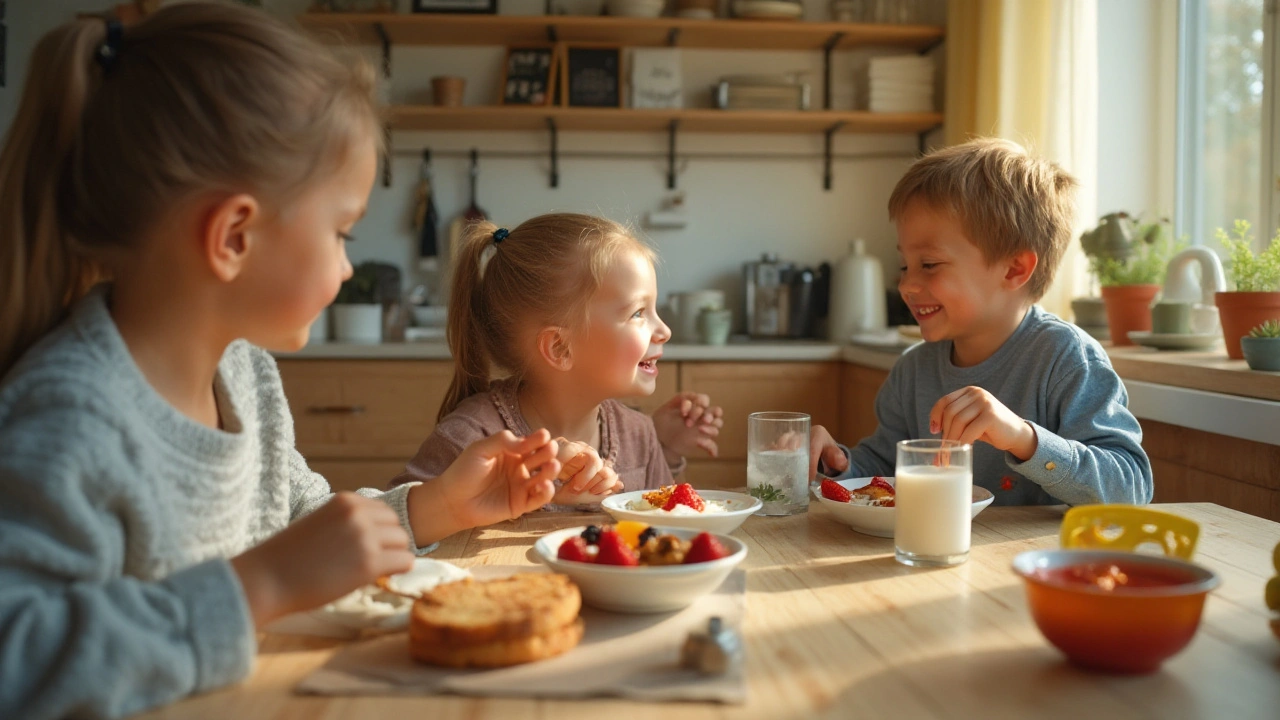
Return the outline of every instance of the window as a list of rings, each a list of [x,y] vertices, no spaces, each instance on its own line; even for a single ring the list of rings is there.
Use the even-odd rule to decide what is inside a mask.
[[[1263,239],[1274,231],[1274,213],[1270,210],[1271,192],[1263,187],[1263,177],[1273,176],[1266,151],[1270,139],[1263,129],[1271,114],[1264,112],[1264,70],[1270,66],[1266,58],[1271,49],[1265,41],[1265,0],[1181,0],[1179,15],[1179,81],[1177,131],[1178,161],[1175,222],[1177,235],[1188,237],[1192,243],[1212,245],[1216,228],[1230,228],[1236,218],[1250,221]]]

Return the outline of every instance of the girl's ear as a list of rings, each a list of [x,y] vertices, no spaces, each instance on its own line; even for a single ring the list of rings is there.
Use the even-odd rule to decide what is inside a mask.
[[[1012,290],[1022,288],[1031,278],[1038,264],[1038,257],[1036,253],[1030,250],[1024,250],[1014,254],[1006,263],[1006,270],[1005,281]]]
[[[247,194],[235,194],[223,198],[210,205],[199,224],[202,254],[214,276],[223,282],[232,282],[239,276],[253,247],[253,232],[262,217],[261,209],[255,198]]]
[[[571,346],[567,333],[564,328],[554,327],[545,327],[537,334],[537,345],[538,353],[542,360],[555,370],[564,371],[570,370],[573,365]]]

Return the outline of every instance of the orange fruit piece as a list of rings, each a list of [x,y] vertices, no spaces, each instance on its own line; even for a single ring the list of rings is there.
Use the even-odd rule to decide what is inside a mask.
[[[639,537],[649,525],[636,521],[620,521],[615,526],[615,530],[618,535],[627,545],[633,549],[638,549],[639,545]]]

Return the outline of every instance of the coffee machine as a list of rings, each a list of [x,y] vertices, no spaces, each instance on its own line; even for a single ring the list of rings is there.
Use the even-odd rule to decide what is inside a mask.
[[[814,337],[817,331],[817,321],[825,312],[825,298],[826,276],[823,272],[780,261],[774,253],[764,253],[759,260],[745,263],[743,269],[746,330],[750,337],[760,339],[799,338]]]

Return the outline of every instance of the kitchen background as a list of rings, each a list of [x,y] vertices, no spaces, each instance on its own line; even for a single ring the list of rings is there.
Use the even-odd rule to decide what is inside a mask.
[[[660,251],[659,286],[662,294],[709,287],[724,290],[741,329],[741,265],[767,251],[807,266],[838,259],[854,238],[865,237],[868,251],[881,259],[887,288],[894,286],[894,234],[884,209],[893,185],[916,156],[918,140],[914,135],[835,135],[832,191],[822,191],[822,135],[731,135],[680,133],[678,153],[752,156],[739,159],[689,159],[681,165],[677,190],[684,194],[683,228],[647,229],[640,223],[645,213],[660,210],[673,193],[666,188],[665,133],[580,133],[560,132],[561,153],[600,151],[653,154],[652,159],[561,158],[559,188],[549,188],[546,132],[396,132],[392,187],[374,186],[367,218],[356,227],[357,241],[348,247],[353,262],[372,259],[400,266],[407,287],[424,279],[415,268],[416,241],[411,218],[421,148],[432,148],[435,198],[443,227],[468,204],[468,161],[460,154],[479,148],[478,202],[497,223],[512,226],[538,213],[581,210],[635,225]],[[1097,210],[1136,209],[1167,214],[1173,198],[1172,145],[1176,4],[1162,0],[1109,0],[1098,3],[1098,114],[1098,168],[1096,189]],[[389,101],[428,103],[431,76],[448,74],[467,77],[464,104],[492,104],[498,95],[503,48],[394,46]],[[11,0],[8,4],[7,83],[0,90],[0,127],[9,127],[27,71],[26,61],[36,37],[79,12],[101,11],[116,3],[104,0]],[[706,105],[709,87],[724,74],[807,71],[820,104],[821,52],[682,51],[686,106]],[[833,64],[833,108],[851,108],[870,52],[836,52]],[[266,10],[290,19],[306,11],[311,0],[264,0]],[[543,0],[498,0],[500,14],[542,14]],[[805,19],[829,19],[826,0],[805,0]],[[501,158],[485,154],[510,151],[538,153],[539,157]],[[939,68],[939,110],[945,72]],[[786,155],[778,159],[758,159],[761,153]],[[943,52],[933,51],[941,67]]]

